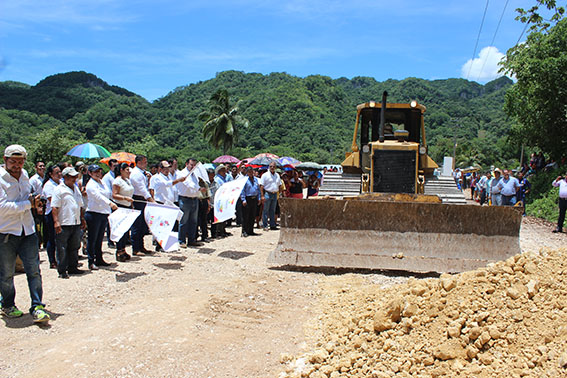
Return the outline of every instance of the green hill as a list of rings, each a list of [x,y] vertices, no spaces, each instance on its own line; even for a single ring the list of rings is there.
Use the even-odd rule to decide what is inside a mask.
[[[388,90],[390,102],[408,102],[414,99],[426,106],[426,126],[430,155],[439,162],[444,155],[452,155],[453,137],[457,136],[459,161],[464,165],[477,164],[485,166],[495,163],[511,164],[518,156],[518,148],[507,143],[506,136],[511,126],[502,109],[505,91],[513,84],[508,78],[500,78],[484,85],[460,79],[436,80],[432,81],[415,78],[379,82],[372,78],[362,77],[333,79],[319,74],[301,78],[282,73],[263,74],[226,71],[217,74],[213,79],[180,87],[152,103],[125,89],[110,85],[94,75],[83,72],[73,72],[49,76],[34,86],[13,82],[0,82],[0,124],[2,145],[16,142],[27,145],[52,136],[53,131],[65,138],[64,144],[88,141],[101,144],[113,151],[122,150],[147,154],[151,161],[174,156],[184,159],[191,156],[210,161],[219,154],[205,143],[201,134],[202,123],[196,118],[205,108],[206,101],[218,88],[226,88],[239,106],[241,115],[250,121],[249,127],[240,131],[240,140],[230,153],[240,158],[267,151],[304,160],[339,163],[350,148],[357,104],[371,100],[379,100],[382,92]]]

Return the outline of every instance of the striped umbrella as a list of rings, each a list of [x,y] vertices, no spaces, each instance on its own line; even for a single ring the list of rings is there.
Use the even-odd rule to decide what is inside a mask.
[[[94,144],[90,143],[83,143],[85,144],[80,144],[73,147],[66,155],[73,156],[83,158],[101,158],[108,157],[112,154],[105,148],[99,145]]]

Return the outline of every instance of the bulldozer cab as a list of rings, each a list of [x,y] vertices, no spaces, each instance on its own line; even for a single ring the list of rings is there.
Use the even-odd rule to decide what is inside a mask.
[[[408,104],[388,104],[388,110],[385,114],[384,137],[385,140],[406,140],[411,142],[420,143],[421,127],[422,125],[424,106],[413,108]],[[379,141],[380,134],[379,130],[380,122],[381,104],[369,103],[359,105],[360,133],[360,142],[361,146],[365,145],[371,142],[375,142]]]

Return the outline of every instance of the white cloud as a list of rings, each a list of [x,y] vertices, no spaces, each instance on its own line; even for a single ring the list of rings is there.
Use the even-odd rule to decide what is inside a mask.
[[[481,50],[477,58],[468,60],[461,68],[461,77],[471,80],[481,82],[488,82],[504,75],[498,72],[500,68],[499,63],[504,57],[505,55],[499,51],[495,46],[488,46]]]

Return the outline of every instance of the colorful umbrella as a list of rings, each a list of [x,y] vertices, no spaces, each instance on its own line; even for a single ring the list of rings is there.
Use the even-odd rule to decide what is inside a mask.
[[[100,162],[104,163],[108,165],[109,160],[114,159],[118,161],[118,163],[136,164],[135,163],[135,159],[136,155],[131,153],[125,152],[113,152],[110,156],[100,160]]]
[[[291,157],[282,157],[278,159],[278,162],[283,166],[290,166],[294,167],[296,165],[301,163],[301,161]]]
[[[275,159],[267,157],[263,156],[265,157],[259,157],[255,158],[250,161],[246,164],[254,167],[257,168],[265,166],[268,166],[271,162],[275,162],[277,167],[281,167],[281,164]]]
[[[99,145],[94,144],[90,143],[85,143],[77,145],[70,150],[66,155],[73,156],[83,158],[101,158],[108,157],[112,154],[105,148]]]
[[[261,153],[257,155],[253,158],[269,157],[267,158],[276,159],[276,161],[279,157],[277,155],[269,153]]]
[[[233,156],[229,155],[222,155],[213,160],[213,163],[218,164],[223,164],[227,163],[236,164],[240,162],[240,160]]]

